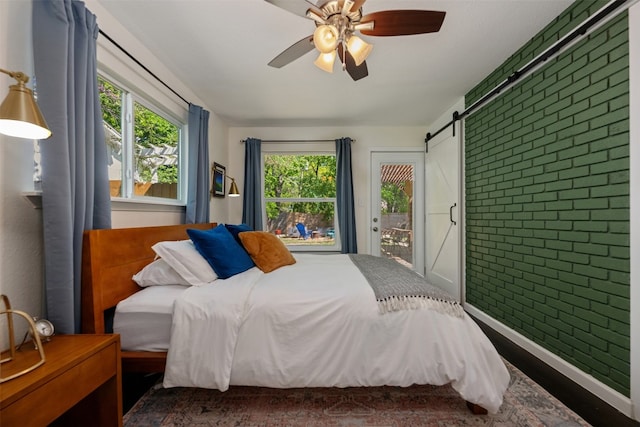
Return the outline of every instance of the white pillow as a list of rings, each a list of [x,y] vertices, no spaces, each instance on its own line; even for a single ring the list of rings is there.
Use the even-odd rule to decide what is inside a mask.
[[[189,286],[189,284],[170,266],[162,259],[160,258],[147,265],[139,272],[132,277],[132,278],[139,286],[144,287],[162,285],[180,285]]]
[[[157,243],[151,248],[188,283],[194,286],[199,286],[216,280],[218,276],[207,261],[197,250],[190,239],[180,241],[166,241]]]

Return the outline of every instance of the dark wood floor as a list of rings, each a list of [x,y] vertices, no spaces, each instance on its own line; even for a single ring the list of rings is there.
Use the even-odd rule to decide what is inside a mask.
[[[640,422],[632,420],[584,388],[533,356],[528,352],[476,319],[478,324],[493,343],[499,353],[506,359],[530,378],[540,385],[593,426],[600,427],[640,427]]]
[[[479,321],[475,319],[480,326],[502,356],[549,392],[593,426],[598,427],[640,427],[640,422],[633,421],[582,387],[539,360],[523,349]],[[160,379],[161,374],[123,374],[123,409],[125,414],[147,390]]]
[[[157,373],[153,374],[123,373],[122,377],[123,397],[123,414],[126,414],[137,401],[161,378],[161,374]]]

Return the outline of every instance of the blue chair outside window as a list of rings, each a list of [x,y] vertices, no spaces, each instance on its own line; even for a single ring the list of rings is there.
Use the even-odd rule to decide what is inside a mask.
[[[306,228],[303,223],[298,223],[297,222],[296,227],[298,230],[301,238],[305,240],[308,239],[311,233],[307,232]]]

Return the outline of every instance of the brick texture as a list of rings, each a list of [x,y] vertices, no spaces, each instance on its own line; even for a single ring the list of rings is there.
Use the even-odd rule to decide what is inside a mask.
[[[624,12],[465,119],[466,277],[466,301],[495,318],[626,396],[630,394],[629,126],[628,18]],[[585,1],[575,3],[476,87],[466,95],[466,104],[470,105],[602,6],[602,1]]]

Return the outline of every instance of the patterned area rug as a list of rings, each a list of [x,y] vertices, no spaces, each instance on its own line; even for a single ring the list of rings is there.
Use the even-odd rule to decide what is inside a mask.
[[[473,415],[457,392],[449,386],[431,386],[352,388],[275,389],[255,387],[232,387],[226,392],[193,388],[181,388],[163,389],[160,383],[147,392],[124,417],[124,425],[129,427],[154,426],[198,427],[211,426],[240,426],[244,427],[273,426],[337,427],[356,426],[380,427],[433,426],[443,427],[464,426],[492,426],[496,427],[519,426],[536,426],[559,427],[590,426],[586,422],[509,363],[505,362],[511,374],[511,383],[504,397],[504,403],[496,415]]]

